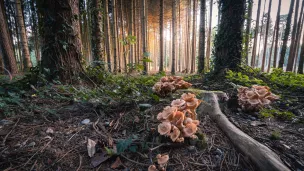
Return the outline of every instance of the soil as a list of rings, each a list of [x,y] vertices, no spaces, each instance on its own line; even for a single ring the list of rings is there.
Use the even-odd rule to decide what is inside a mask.
[[[167,105],[169,105],[171,99],[164,99],[159,103],[145,102],[141,103],[149,103],[153,106],[142,111],[138,106],[139,103],[119,104],[114,103],[109,106],[97,106],[90,103],[78,103],[50,98],[44,98],[32,97],[24,99],[27,106],[31,106],[35,105],[43,109],[47,109],[48,112],[36,108],[29,112],[24,111],[15,106],[11,107],[15,112],[14,116],[4,118],[7,124],[2,123],[0,130],[0,170],[54,170],[58,171],[75,170],[147,170],[148,166],[154,163],[157,154],[169,154],[170,158],[166,170],[249,170],[254,170],[252,164],[248,161],[232,146],[230,142],[211,120],[208,116],[198,116],[201,121],[199,126],[200,132],[204,134],[206,138],[206,146],[200,147],[193,145],[187,141],[185,144],[167,143],[170,142],[159,136],[156,130],[159,123],[155,116]],[[119,155],[107,156],[104,152],[105,147],[111,148],[111,141],[113,141],[114,150],[117,144],[130,138],[132,139],[132,144],[138,147],[135,153],[127,149]],[[91,159],[88,155],[87,144],[89,138],[97,143],[95,156]],[[114,164],[118,157],[123,164],[117,166]],[[86,119],[90,119],[90,123],[86,125],[80,123]],[[145,142],[146,148],[142,147]],[[95,164],[99,162],[102,164]]]

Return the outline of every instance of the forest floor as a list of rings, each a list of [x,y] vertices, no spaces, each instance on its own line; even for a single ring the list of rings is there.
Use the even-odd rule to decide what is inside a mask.
[[[14,114],[1,118],[0,123],[0,170],[113,170],[146,170],[148,166],[154,163],[156,155],[167,153],[170,157],[166,170],[255,170],[253,165],[231,144],[229,140],[211,119],[207,116],[199,116],[200,123],[199,128],[206,138],[206,144],[198,146],[189,141],[184,144],[169,143],[168,139],[161,137],[157,132],[158,123],[156,116],[166,106],[179,95],[173,95],[167,98],[161,98],[158,102],[148,99],[142,99],[136,102],[112,101],[104,105],[100,105],[98,100],[90,100],[86,102],[78,102],[74,100],[71,94],[62,91],[61,87],[53,85],[47,88],[34,88],[24,93],[22,99],[22,107],[17,104],[11,104],[7,107]],[[225,80],[219,80],[207,82],[200,79],[191,79],[194,88],[209,90],[221,90],[227,93],[230,98],[224,111],[230,121],[243,131],[278,154],[287,166],[293,170],[304,170],[304,125],[302,120],[304,116],[303,97],[297,97],[297,101],[288,101],[288,110],[296,111],[296,119],[290,121],[273,118],[262,119],[258,112],[249,114],[241,111],[235,103],[235,89]],[[96,154],[91,159],[88,155],[87,146],[88,138],[96,142]],[[279,108],[286,107],[287,102],[280,100],[273,105]],[[42,92],[43,96],[38,95],[37,91]],[[66,98],[56,98],[60,96]]]

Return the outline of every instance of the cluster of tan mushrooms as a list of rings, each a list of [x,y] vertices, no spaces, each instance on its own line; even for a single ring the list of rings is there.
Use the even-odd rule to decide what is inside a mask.
[[[163,111],[157,115],[157,119],[163,122],[158,125],[158,132],[162,135],[169,136],[173,142],[183,142],[185,137],[193,138],[197,138],[195,134],[197,131],[197,125],[198,127],[200,121],[196,120],[196,110],[199,105],[200,105],[201,101],[196,98],[194,94],[190,93],[183,93],[181,99],[172,100],[171,106],[169,106],[165,107]]]
[[[159,166],[159,168],[156,168],[158,167],[154,165],[150,165],[148,169],[148,171],[164,171],[165,169],[165,167],[169,159],[169,155],[165,154],[159,154],[155,157],[157,158],[157,162]]]
[[[165,96],[170,93],[174,92],[178,89],[186,89],[193,85],[192,84],[187,82],[183,80],[183,77],[179,76],[165,76],[161,78],[159,82],[156,82],[152,89],[157,94],[161,96]]]
[[[250,88],[246,87],[242,87],[238,88],[238,101],[243,110],[248,111],[256,111],[260,109],[264,106],[269,104],[275,100],[279,99],[279,97],[272,93],[271,92],[269,87],[268,86],[264,86],[254,85]]]

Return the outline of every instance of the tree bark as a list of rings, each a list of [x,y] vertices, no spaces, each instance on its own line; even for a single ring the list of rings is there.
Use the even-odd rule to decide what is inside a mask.
[[[37,13],[34,3],[34,0],[32,0],[30,3],[32,14],[32,28],[34,40],[35,55],[37,63],[37,65],[40,61],[41,60],[39,44],[39,38],[38,34],[37,21],[38,18],[36,17]]]
[[[256,55],[257,41],[259,30],[259,24],[260,16],[261,4],[261,0],[259,0],[258,3],[258,7],[256,21],[254,33],[254,40],[252,54],[251,63],[251,67],[254,67],[255,65]]]
[[[159,34],[160,38],[160,59],[159,68],[159,72],[163,72],[164,70],[164,43],[163,31],[164,23],[164,0],[160,0],[160,20],[159,22],[160,26],[159,30],[160,32],[160,36]]]
[[[251,24],[252,18],[252,14],[253,0],[249,0],[248,5],[248,15],[246,28],[245,43],[245,51],[246,55],[245,53],[246,64],[248,65],[248,60],[249,50],[250,34]]]
[[[176,39],[177,41],[176,36],[176,4],[177,4],[176,0],[172,0],[172,57],[171,74],[174,75],[175,75],[176,54],[175,52],[176,44]]]
[[[109,19],[109,0],[103,0],[104,4],[104,16],[105,14],[104,20],[105,36],[106,51],[107,59],[108,71],[110,72],[112,71],[111,64],[111,45],[110,41],[111,35]]]
[[[299,4],[299,0],[296,0],[296,6],[294,19],[293,26],[291,41],[289,57],[288,56],[288,61],[286,71],[292,71],[294,62],[296,46],[297,38],[296,39],[297,32],[298,16]]]
[[[23,55],[24,63],[24,69],[26,70],[30,68],[32,66],[30,58],[30,54],[28,45],[28,41],[27,37],[26,30],[24,23],[23,14],[21,6],[21,0],[15,0],[16,8],[16,13],[18,26],[20,31],[21,43]]]
[[[279,0],[278,10],[276,18],[276,26],[277,24],[276,33],[275,44],[274,53],[274,57],[273,68],[276,68],[277,66],[277,57],[278,49],[279,33],[280,18],[281,4],[282,0]]]
[[[298,59],[299,53],[300,40],[302,35],[303,21],[304,21],[303,18],[304,7],[304,3],[303,3],[304,1],[302,1],[302,5],[301,9],[300,16],[298,23],[297,32],[296,39],[295,52],[294,63],[293,72],[296,72],[296,67]]]
[[[112,10],[111,23],[112,33],[111,31],[112,37],[113,53],[114,64],[113,73],[116,74],[117,72],[117,47],[116,36],[117,38],[116,32],[117,28],[116,27],[116,0],[111,0]]]
[[[304,40],[304,33],[303,35],[301,49],[300,58],[299,62],[298,71],[299,74],[303,74],[303,70],[304,60],[304,42],[303,44]]]
[[[92,32],[91,30],[92,35],[91,35],[93,58],[94,61],[102,61],[101,66],[104,71],[105,67],[105,60],[103,55],[104,51],[103,47],[103,34],[101,29],[103,24],[102,19],[102,12],[101,10],[102,6],[102,2],[99,0],[92,0],[91,4],[92,4],[91,10],[92,16],[92,23],[91,21],[92,27]]]
[[[211,44],[212,28],[212,20],[213,4],[213,0],[210,0],[210,9],[209,24],[208,32],[207,41],[206,59],[206,70],[207,70],[211,69],[209,68],[210,64],[211,48]]]
[[[228,119],[222,112],[218,103],[217,99],[220,99],[219,95],[217,96],[212,92],[206,92],[201,94],[204,102],[201,104],[197,112],[202,115],[209,115],[210,117],[218,126],[230,140],[235,147],[247,158],[251,160],[256,166],[257,170],[270,171],[289,171],[290,169],[284,165],[279,156],[268,148],[243,132],[228,120]],[[224,13],[222,16],[224,17]]]
[[[285,56],[287,48],[287,42],[289,37],[291,25],[292,13],[293,13],[294,3],[295,0],[291,0],[291,2],[288,15],[287,19],[286,28],[284,34],[283,43],[280,56],[279,64],[279,68],[283,68]]]
[[[217,33],[215,44],[215,72],[220,72],[225,68],[234,70],[241,64],[242,54],[242,33],[244,21],[245,8],[246,0],[221,0],[220,2],[222,7],[221,10],[221,16],[222,16],[218,34]]]
[[[50,70],[46,75],[49,80],[55,79],[58,75],[61,81],[65,83],[72,83],[78,82],[78,77],[82,76],[83,69],[81,63],[81,42],[79,36],[80,28],[78,19],[79,13],[79,0],[44,0],[42,4],[44,21],[42,61],[42,67],[46,70]]]
[[[271,47],[269,55],[269,59],[267,72],[269,73],[270,72],[272,55],[273,48],[276,35],[277,34],[278,34],[276,31],[277,26],[278,28],[277,24],[277,22],[274,28],[273,35],[273,37]]]
[[[0,1],[0,43],[0,52],[2,52],[1,55],[3,59],[4,66],[10,73],[11,74],[17,74],[18,70],[16,60],[14,56],[13,47],[12,43],[11,42],[7,22],[5,12],[4,1]],[[8,72],[7,74],[9,74]]]
[[[141,20],[142,28],[142,46],[143,44],[142,49],[144,57],[144,58],[148,58],[147,54],[146,56],[147,50],[147,42],[146,38],[147,38],[146,32],[147,26],[147,19],[146,4],[146,0],[142,0],[142,22]],[[144,67],[143,74],[147,74],[148,71],[146,59],[144,59],[143,63]]]
[[[264,72],[265,66],[266,55],[267,49],[268,33],[269,32],[270,16],[271,12],[272,0],[269,1],[268,12],[267,20],[266,29],[265,40],[264,44],[264,48],[262,61],[262,65],[261,69],[263,73]],[[270,55],[271,57],[271,54]]]
[[[204,72],[205,60],[205,22],[206,4],[206,0],[200,0],[200,18],[199,35],[199,49],[198,66],[198,72],[199,74],[203,72]]]
[[[196,12],[197,12],[196,8],[197,0],[194,0],[193,3],[193,26],[192,30],[193,28],[192,33],[192,53],[191,68],[191,73],[194,73],[195,72],[195,68],[196,54],[196,16],[197,18]]]

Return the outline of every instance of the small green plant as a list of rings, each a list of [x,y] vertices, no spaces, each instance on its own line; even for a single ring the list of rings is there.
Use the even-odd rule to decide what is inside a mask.
[[[273,140],[279,140],[281,138],[281,134],[280,131],[276,130],[272,132],[270,136],[270,139]]]

